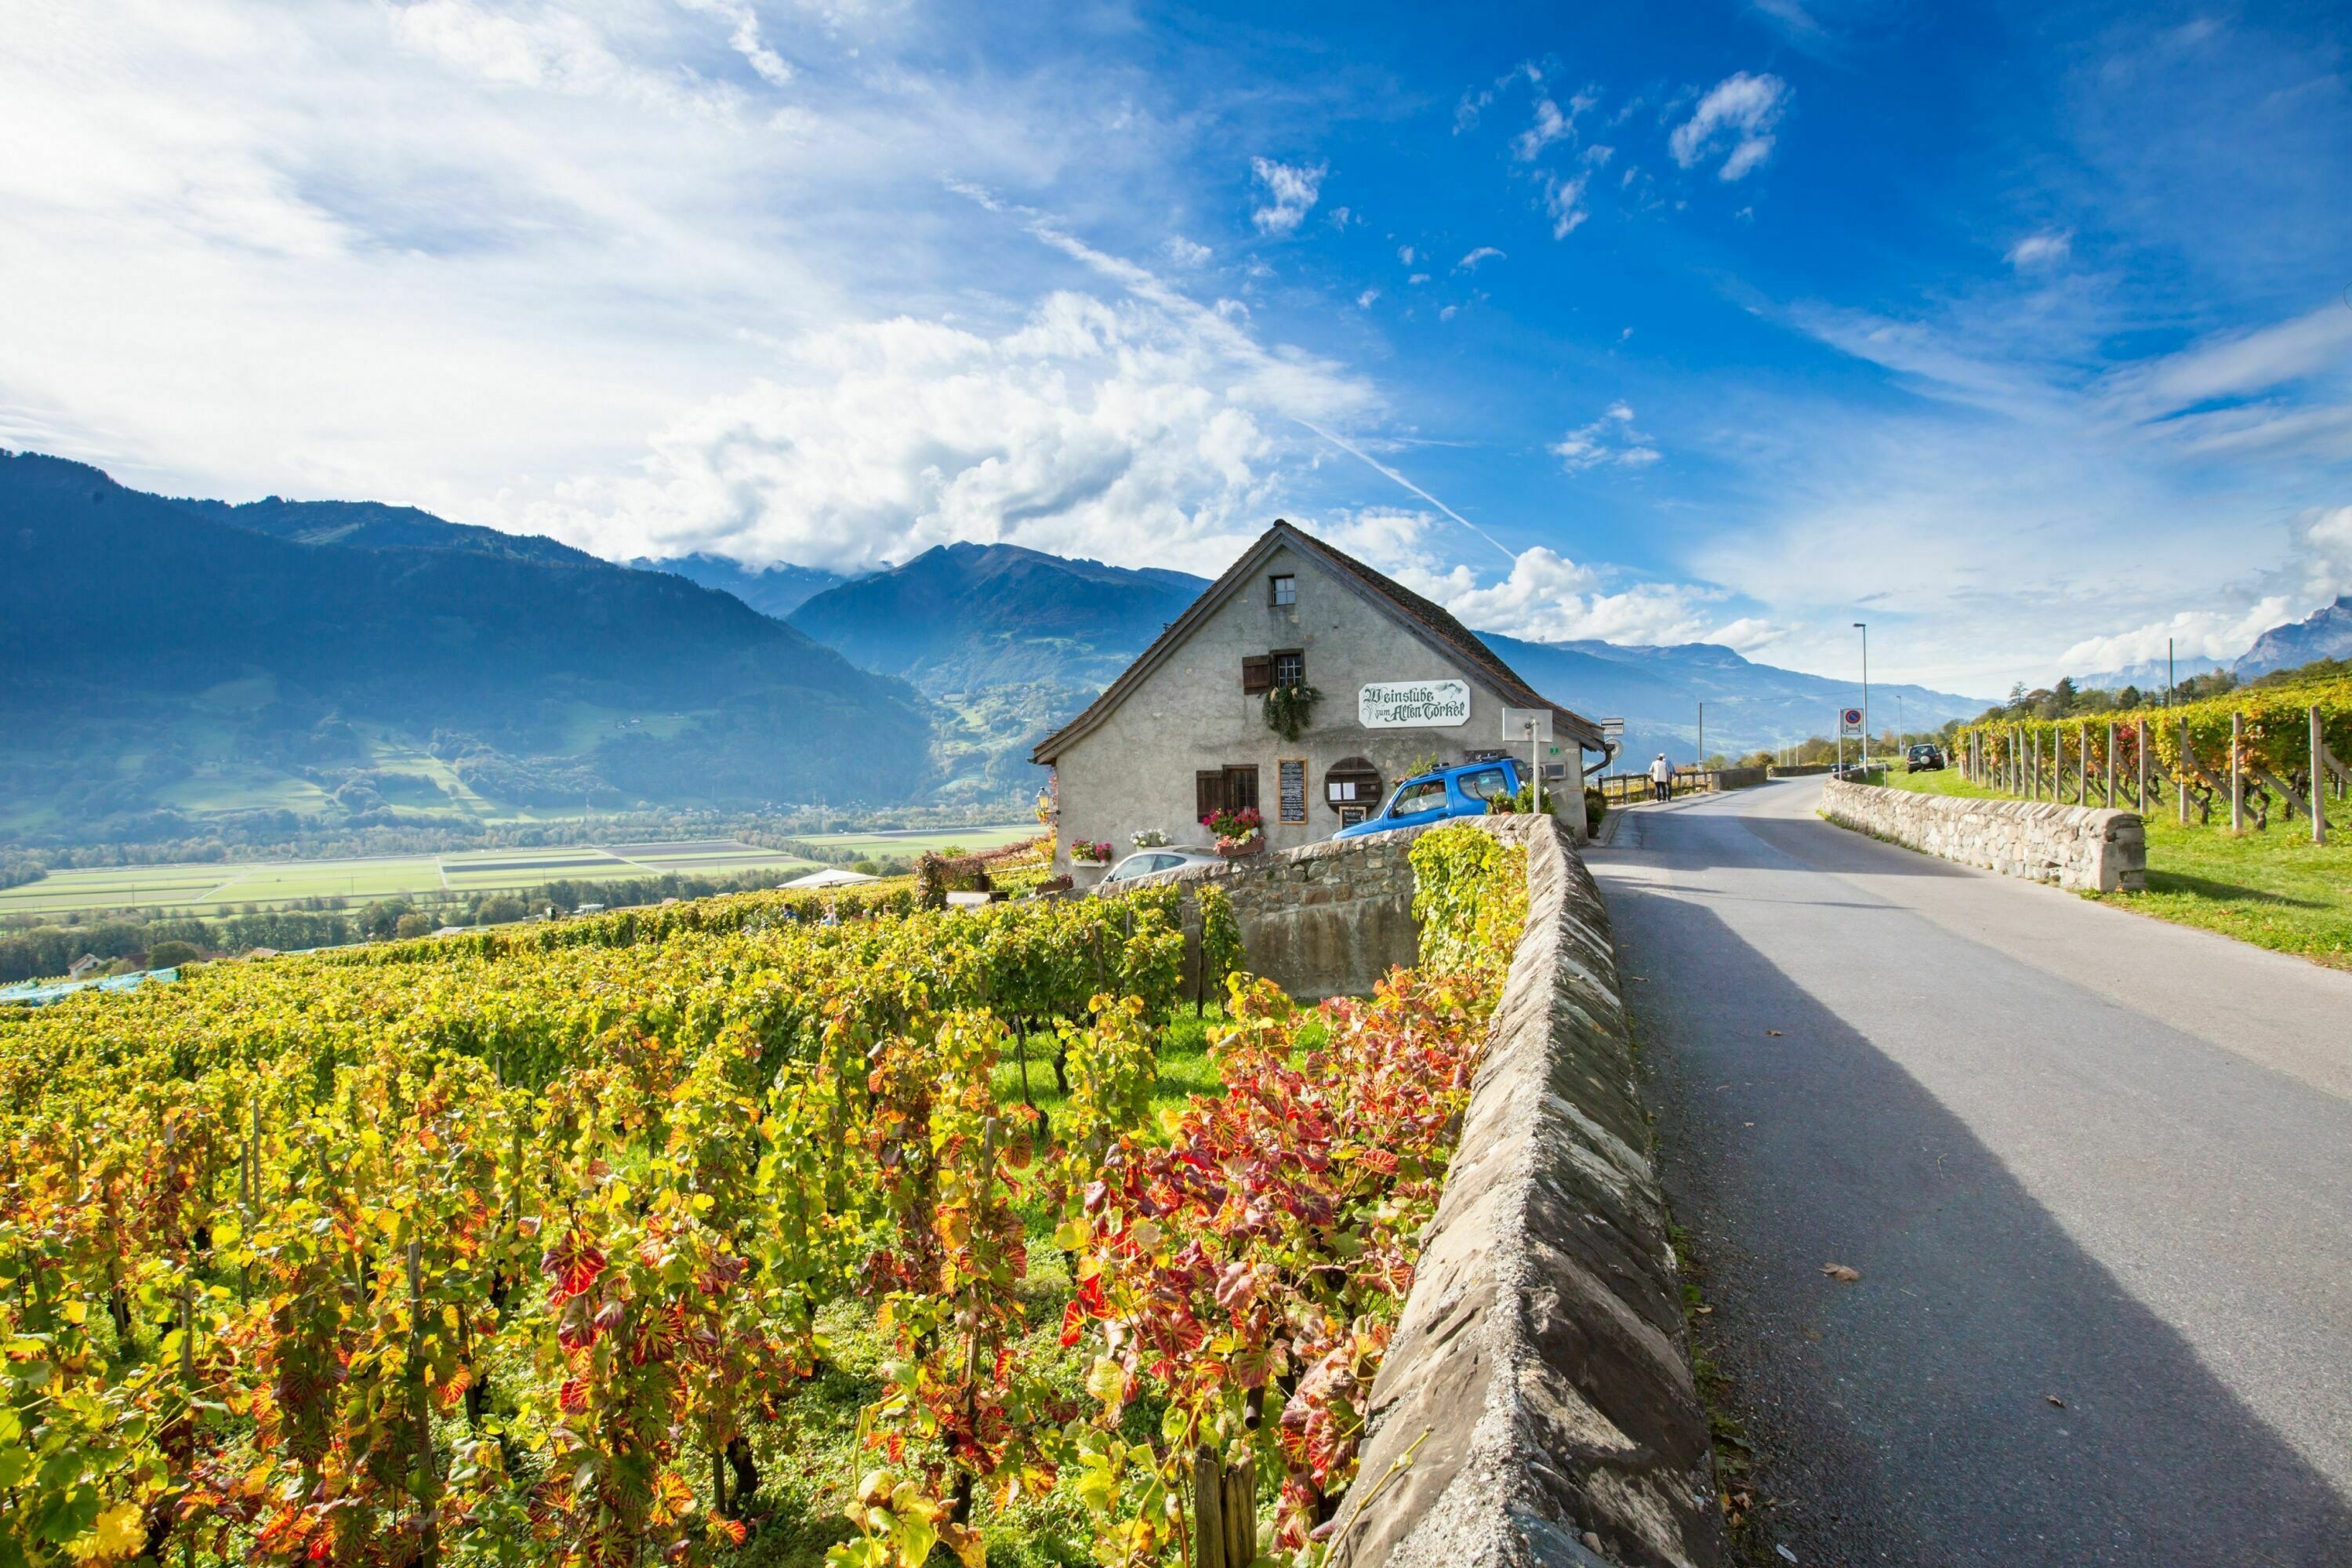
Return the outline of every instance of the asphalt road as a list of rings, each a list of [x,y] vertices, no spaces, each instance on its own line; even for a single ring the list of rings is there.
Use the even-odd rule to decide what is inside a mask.
[[[1589,855],[1609,902],[1659,1130],[1667,1189],[1714,1307],[1706,1324],[1757,1450],[1763,1537],[1804,1564],[2352,1564],[2352,975],[1880,844],[1814,817],[1819,784],[1802,781],[1628,812],[1614,844]],[[1851,1284],[1822,1273],[1832,1262],[1861,1271]]]

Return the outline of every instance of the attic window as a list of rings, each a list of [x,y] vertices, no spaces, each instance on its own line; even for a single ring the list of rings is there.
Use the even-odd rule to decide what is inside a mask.
[[[1297,602],[1297,581],[1294,574],[1278,574],[1271,577],[1271,604],[1276,607],[1294,606]]]

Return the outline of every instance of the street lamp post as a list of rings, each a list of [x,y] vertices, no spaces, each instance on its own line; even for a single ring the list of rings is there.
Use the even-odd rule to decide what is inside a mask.
[[[1870,736],[1867,662],[1867,623],[1852,623],[1862,634],[1863,714],[1864,718],[1861,753],[1861,764],[1866,775],[1868,767],[1868,743]]]

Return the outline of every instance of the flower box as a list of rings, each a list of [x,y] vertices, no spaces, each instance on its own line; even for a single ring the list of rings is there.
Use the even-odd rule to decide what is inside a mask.
[[[1255,833],[1244,838],[1220,838],[1216,846],[1219,855],[1228,858],[1237,858],[1262,853],[1266,846],[1264,833]]]

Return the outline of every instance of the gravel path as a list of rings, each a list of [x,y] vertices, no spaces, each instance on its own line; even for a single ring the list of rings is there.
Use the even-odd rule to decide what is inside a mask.
[[[1816,819],[1817,784],[1801,781],[1629,813],[1613,844],[1589,856],[1612,911],[1674,1205],[1705,1276],[1735,1404],[1758,1448],[1764,1538],[1806,1564],[2352,1564],[2352,975],[1883,845]],[[1860,1270],[1849,1284],[1822,1272],[1831,1263]]]

